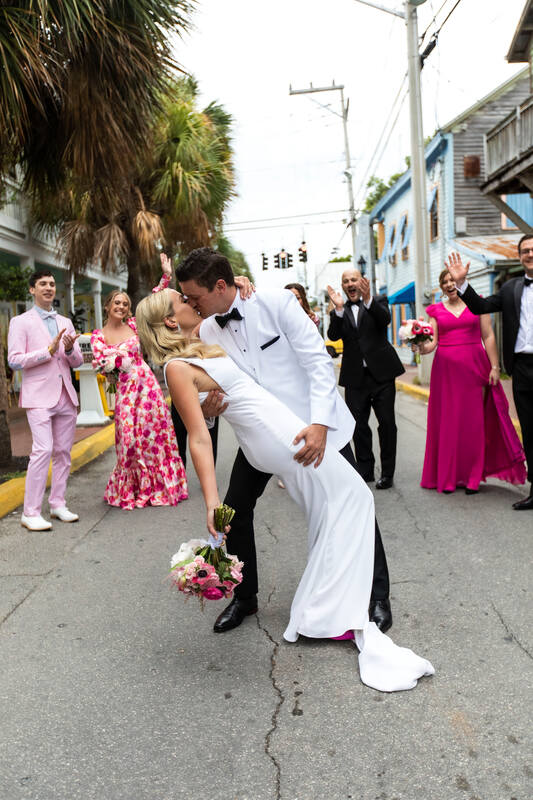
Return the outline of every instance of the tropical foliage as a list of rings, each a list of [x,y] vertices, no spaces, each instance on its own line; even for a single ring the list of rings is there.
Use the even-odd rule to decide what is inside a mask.
[[[128,269],[128,291],[136,302],[159,270],[157,254],[161,245],[172,253],[183,254],[196,247],[215,244],[225,208],[234,193],[233,156],[230,141],[231,118],[220,105],[212,103],[204,111],[197,110],[197,85],[192,78],[181,78],[168,83],[157,105],[143,150],[131,165],[128,180],[123,180],[118,191],[113,181],[84,188],[74,178],[66,180],[62,190],[46,197],[33,194],[32,215],[38,226],[59,232],[59,241],[66,263],[76,272],[83,271],[92,260],[98,261],[104,270],[125,262]]]

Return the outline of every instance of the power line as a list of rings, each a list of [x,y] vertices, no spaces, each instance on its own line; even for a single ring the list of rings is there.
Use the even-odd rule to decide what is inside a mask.
[[[287,227],[295,227],[301,223],[296,222],[292,222],[290,223],[283,223],[272,225],[258,226],[239,228],[232,228],[228,230],[228,234],[232,234],[236,232],[240,232],[261,230],[282,228]],[[335,224],[339,223],[339,219],[333,220],[305,222],[305,226],[309,226]]]
[[[334,210],[322,212],[313,212],[291,215],[287,215],[270,218],[263,218],[234,222],[227,222],[226,225],[242,225],[263,222],[267,222],[290,219],[313,216],[328,214],[343,213],[348,213],[348,210],[344,209]]]
[[[403,77],[401,84],[392,104],[389,115],[385,123],[373,153],[369,161],[368,165],[357,191],[358,198],[362,190],[366,189],[366,183],[371,173],[377,166],[381,157],[381,153],[375,164],[374,161],[387,131],[390,121],[395,110],[396,105],[404,88],[407,76],[407,71]],[[398,112],[390,130],[386,141],[385,146],[387,145],[406,97],[407,90],[399,104]]]

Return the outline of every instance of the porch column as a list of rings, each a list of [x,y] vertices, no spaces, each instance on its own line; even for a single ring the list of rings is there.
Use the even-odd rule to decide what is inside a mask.
[[[95,327],[100,330],[103,327],[101,299],[102,289],[101,279],[94,279],[92,282],[92,293],[94,305],[95,323]]]

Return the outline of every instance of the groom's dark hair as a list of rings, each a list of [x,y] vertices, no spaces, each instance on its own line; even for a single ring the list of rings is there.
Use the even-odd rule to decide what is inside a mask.
[[[234,277],[230,263],[226,257],[208,247],[203,247],[191,251],[178,267],[176,271],[176,277],[179,282],[194,280],[199,286],[206,287],[209,291],[213,290],[218,280],[223,279],[229,287],[234,285]]]

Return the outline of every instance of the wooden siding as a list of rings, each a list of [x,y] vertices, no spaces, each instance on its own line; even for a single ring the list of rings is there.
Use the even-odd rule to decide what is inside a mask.
[[[495,234],[501,231],[501,215],[497,208],[485,197],[481,194],[480,187],[485,180],[485,158],[483,142],[484,134],[498,123],[529,96],[530,90],[527,76],[515,84],[508,92],[482,107],[456,129],[452,130],[454,137],[454,216],[466,216],[466,236],[475,236]],[[465,156],[479,155],[481,163],[481,172],[478,178],[465,178],[463,165]]]

